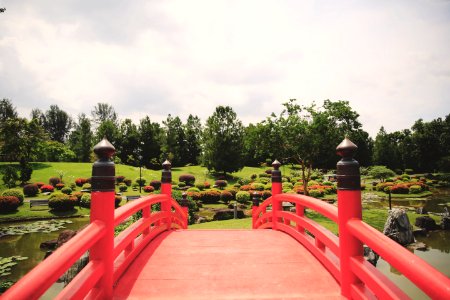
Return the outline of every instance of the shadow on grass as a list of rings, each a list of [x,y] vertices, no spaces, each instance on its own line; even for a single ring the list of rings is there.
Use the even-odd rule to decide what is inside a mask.
[[[48,168],[52,167],[51,166],[50,164],[41,162],[33,162],[32,165],[33,170],[38,170]]]
[[[78,214],[79,212],[80,211],[76,208],[73,208],[75,209],[65,211],[61,211],[51,210],[48,212],[56,216],[61,217],[67,217]]]

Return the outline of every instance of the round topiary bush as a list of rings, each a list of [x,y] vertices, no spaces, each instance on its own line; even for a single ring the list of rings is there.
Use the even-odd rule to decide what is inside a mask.
[[[131,187],[132,181],[131,179],[124,179],[124,181],[122,181],[126,184],[125,185],[129,187],[130,185]]]
[[[181,181],[182,182],[180,182],[176,185],[181,188],[185,187],[186,185],[186,183]]]
[[[40,189],[42,193],[52,193],[54,191],[54,187],[51,185],[42,185]]]
[[[58,190],[60,190],[65,187],[65,184],[61,183],[60,183],[56,184],[57,191]]]
[[[128,186],[122,183],[118,186],[120,192],[126,192],[128,188]]]
[[[39,188],[37,184],[28,184],[23,187],[23,192],[25,196],[30,197],[36,196],[39,192]]]
[[[72,193],[72,189],[69,187],[65,187],[61,189],[61,192],[64,194],[70,195]]]
[[[272,196],[272,195],[271,191],[265,190],[262,192],[262,199],[264,200]]]
[[[121,200],[122,202],[122,197],[118,195],[115,195],[115,208],[118,208],[120,205]]]
[[[187,189],[187,192],[195,192],[199,193],[200,191],[201,190],[196,187],[191,187]]]
[[[92,187],[90,183],[85,183],[82,187],[83,190],[91,190]]]
[[[246,191],[241,191],[236,194],[236,201],[240,203],[246,203],[250,201],[251,197],[250,198],[250,193]]]
[[[282,185],[282,189],[285,190],[291,190],[293,188],[293,184],[289,182],[283,182]]]
[[[60,178],[56,177],[50,177],[49,180],[49,184],[55,187],[57,185],[55,184],[61,183],[61,182]]]
[[[87,208],[90,208],[91,202],[91,194],[88,193],[84,193],[81,198],[80,201],[80,206]]]
[[[260,183],[252,183],[251,185],[251,189],[254,190],[259,191],[263,191],[265,186],[264,184]]]
[[[3,213],[12,212],[16,211],[20,204],[20,202],[18,198],[14,196],[0,196],[0,213]]]
[[[233,194],[229,191],[225,190],[220,193],[220,200],[224,202],[226,204],[230,201],[234,199]]]
[[[161,186],[161,181],[157,180],[152,180],[150,183],[150,185],[154,187],[155,190],[159,190]]]
[[[195,184],[195,176],[191,174],[183,174],[179,176],[179,182],[183,182],[187,185],[192,186]]]
[[[87,183],[87,179],[85,178],[78,178],[75,180],[75,184],[79,187],[82,187],[83,185],[83,184]]]
[[[138,185],[139,186],[145,186],[147,180],[145,180],[147,179],[143,177],[139,177],[135,179],[135,181]]]
[[[72,197],[76,197],[78,202],[79,202],[83,194],[82,192],[76,191],[71,194]]]
[[[417,194],[422,192],[422,187],[419,185],[413,185],[409,187],[409,193],[413,194]]]
[[[8,189],[2,192],[2,196],[11,196],[16,197],[19,201],[19,205],[22,205],[24,200],[24,194],[21,190],[17,189]]]
[[[154,191],[155,190],[153,186],[147,185],[149,186],[144,186],[144,192],[150,193]]]
[[[323,190],[317,189],[313,190],[309,190],[309,192],[308,190],[309,196],[316,198],[325,196],[324,195],[324,194]]]
[[[197,188],[200,190],[204,190],[205,188],[205,187],[204,183],[196,183],[195,186]]]
[[[64,194],[53,194],[49,199],[49,204],[48,204],[50,208],[51,209],[55,211],[68,211],[73,209],[77,202],[77,198],[76,197],[72,197],[68,195]]]
[[[46,184],[43,182],[37,182],[36,185],[37,185],[40,190],[42,186]]]
[[[407,194],[409,193],[409,189],[407,185],[401,184],[397,184],[399,185],[395,185],[390,188],[391,193],[396,194]]]
[[[116,176],[116,182],[119,186],[119,184],[124,182],[125,178],[125,176]]]
[[[220,191],[216,190],[208,190],[200,193],[202,202],[207,203],[217,203],[220,199]]]

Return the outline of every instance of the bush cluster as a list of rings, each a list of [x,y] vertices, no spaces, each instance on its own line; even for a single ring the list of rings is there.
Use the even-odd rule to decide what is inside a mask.
[[[119,191],[122,192],[126,192],[128,188],[128,186],[123,183],[122,183],[117,187],[119,187]]]
[[[125,178],[125,176],[118,175],[120,176],[116,176],[116,184],[119,185],[119,184],[124,182]]]
[[[417,194],[422,192],[422,187],[419,185],[413,185],[409,187],[409,193],[413,194]]]
[[[126,184],[125,185],[129,187],[130,185],[131,187],[132,181],[131,179],[124,179],[124,181],[122,181]]]
[[[73,209],[77,202],[77,198],[75,197],[64,194],[60,193],[62,194],[53,194],[49,199],[49,206],[52,210],[57,211],[68,211]]]
[[[401,184],[397,184],[390,187],[390,189],[391,193],[396,194],[407,194],[409,193],[409,189],[407,185]]]
[[[72,193],[72,189],[69,187],[63,187],[61,190],[62,193],[65,194],[70,195]]]
[[[21,190],[17,189],[8,189],[4,191],[3,191],[1,195],[4,196],[12,196],[17,198],[19,202],[19,205],[22,205],[24,200],[24,194]]]
[[[250,186],[252,190],[261,191],[263,191],[265,189],[265,185],[262,183],[258,183],[254,182],[256,183],[252,183]]]
[[[146,182],[147,181],[145,177],[139,177],[135,179],[135,181],[138,185],[139,186],[145,186]]]
[[[25,196],[30,197],[36,196],[39,192],[39,188],[37,184],[28,184],[23,187],[23,192]]]
[[[200,193],[201,197],[201,201],[205,203],[217,203],[220,199],[221,192],[216,190],[208,190]]]
[[[18,198],[13,196],[0,196],[0,213],[4,213],[16,211],[20,204],[20,202]]]

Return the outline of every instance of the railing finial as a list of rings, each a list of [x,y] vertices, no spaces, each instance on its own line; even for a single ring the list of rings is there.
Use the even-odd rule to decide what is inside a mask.
[[[272,164],[272,166],[275,170],[279,170],[279,168],[281,165],[281,164],[276,158]]]
[[[355,160],[353,158],[355,154],[358,147],[346,137],[337,147],[336,150],[337,154],[343,158],[337,163],[337,186],[338,190],[360,190],[361,187],[360,182],[360,176],[359,163]]]
[[[172,182],[171,163],[167,160],[165,160],[162,165],[163,167],[161,181],[163,183],[170,183]]]
[[[115,148],[105,137],[94,147],[94,151],[99,159],[93,164],[92,171],[92,179],[91,183],[93,192],[100,191],[104,192],[109,191],[115,191],[115,167],[114,163],[111,159],[115,152]]]

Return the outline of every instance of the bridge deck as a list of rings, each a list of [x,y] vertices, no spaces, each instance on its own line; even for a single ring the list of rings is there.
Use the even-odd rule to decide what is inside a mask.
[[[144,249],[119,281],[115,289],[115,299],[286,299],[341,299],[339,285],[320,263],[300,244],[289,236],[281,232],[269,230],[179,230],[164,233]]]

